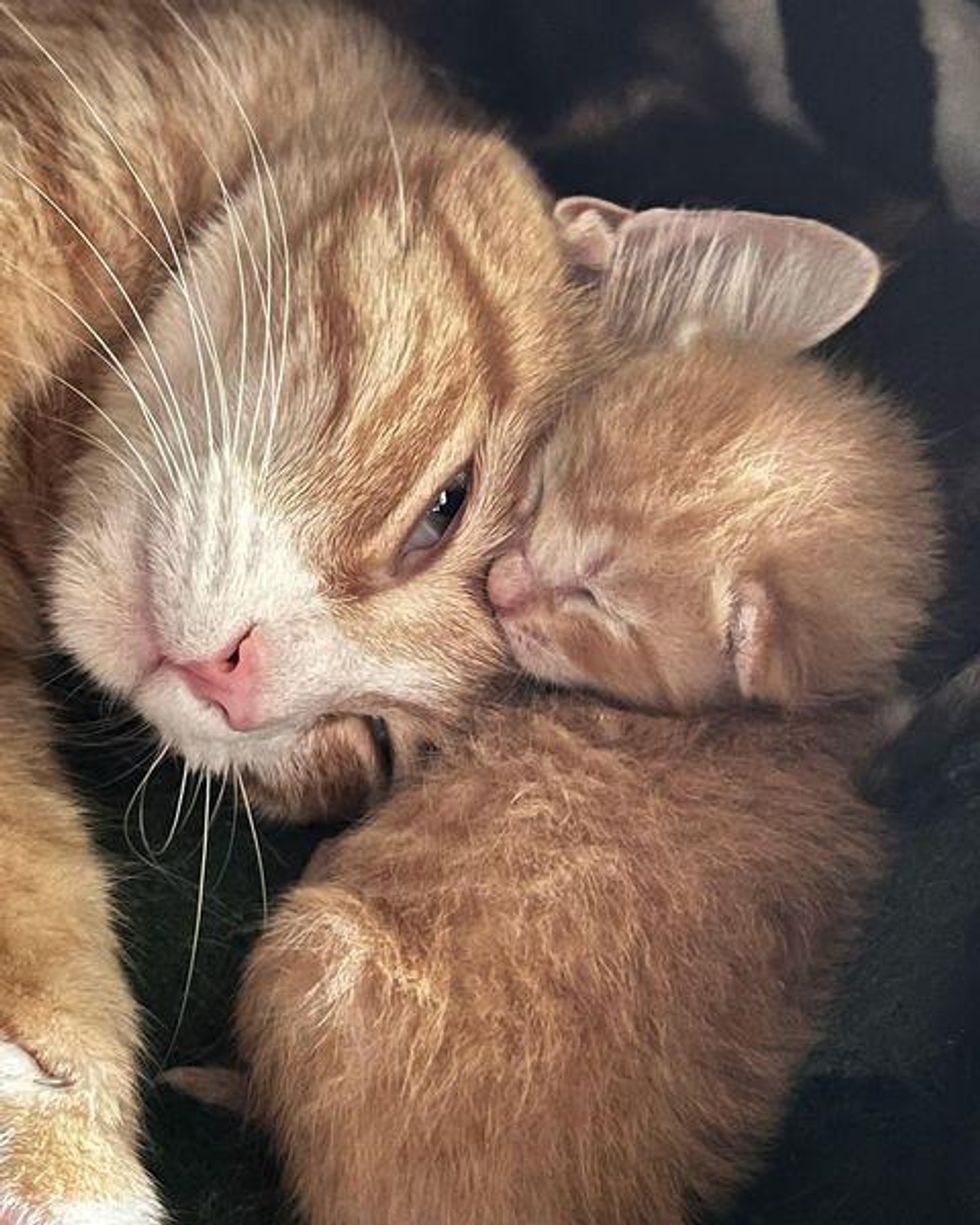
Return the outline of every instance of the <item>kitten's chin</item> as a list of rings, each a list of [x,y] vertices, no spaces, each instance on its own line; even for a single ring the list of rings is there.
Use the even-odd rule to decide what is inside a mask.
[[[511,619],[499,618],[513,660],[522,671],[542,681],[563,686],[575,686],[584,682],[585,678],[569,664],[560,651],[542,634],[526,625]]]

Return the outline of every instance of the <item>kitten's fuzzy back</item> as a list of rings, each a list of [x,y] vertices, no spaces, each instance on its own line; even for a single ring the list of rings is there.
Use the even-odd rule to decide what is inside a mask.
[[[882,861],[878,818],[853,795],[837,751],[860,726],[843,715],[838,726],[760,713],[687,722],[624,713],[566,699],[483,715],[474,737],[442,761],[423,784],[395,795],[367,824],[328,850],[318,876],[291,896],[251,963],[240,1017],[243,1049],[254,1074],[254,1106],[279,1137],[293,1189],[312,1223],[338,1225],[512,1225],[691,1220],[694,1206],[717,1204],[745,1174],[778,1121],[794,1068],[814,1039],[820,1006]]]

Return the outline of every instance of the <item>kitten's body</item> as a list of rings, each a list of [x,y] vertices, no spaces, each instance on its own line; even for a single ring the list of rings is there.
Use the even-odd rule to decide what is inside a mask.
[[[718,1206],[750,1171],[781,1117],[794,1071],[814,1040],[829,987],[883,863],[880,822],[849,785],[849,764],[868,736],[867,718],[841,711],[829,719],[760,712],[681,720],[610,710],[585,700],[556,698],[480,716],[472,737],[449,751],[424,782],[389,799],[366,824],[327,848],[313,878],[289,897],[250,965],[239,1022],[243,1051],[250,1064],[253,1109],[275,1134],[305,1218],[318,1225],[555,1225],[694,1221],[702,1207]]]

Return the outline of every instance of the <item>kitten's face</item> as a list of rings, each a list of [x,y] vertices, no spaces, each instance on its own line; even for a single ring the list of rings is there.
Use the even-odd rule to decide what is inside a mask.
[[[937,509],[932,479],[908,426],[884,403],[808,361],[768,357],[764,350],[697,344],[630,364],[564,420],[547,446],[527,498],[532,507],[522,539],[494,563],[488,579],[489,593],[516,662],[527,672],[558,684],[590,687],[638,704],[683,710],[742,697],[789,704],[878,692],[893,683],[895,664],[923,620],[926,601],[935,592]]]
[[[492,565],[488,581],[489,594],[515,662],[526,672],[559,685],[591,688],[640,704],[686,710],[702,704],[735,687],[728,640],[727,601],[707,540],[697,538],[695,525],[675,508],[666,489],[656,498],[654,471],[659,459],[648,421],[627,410],[617,422],[603,422],[586,406],[564,422],[547,446],[531,478],[530,499],[537,504],[522,538]]]
[[[408,214],[404,232],[387,156],[365,164],[364,177],[344,199],[319,190],[298,167],[282,183],[289,238],[288,284],[279,254],[272,269],[270,343],[266,343],[266,274],[262,203],[255,192],[238,204],[251,255],[226,219],[203,236],[188,275],[203,293],[192,309],[173,285],[158,304],[150,325],[156,351],[130,357],[123,377],[107,380],[99,398],[107,414],[89,426],[97,441],[77,465],[52,581],[54,619],[61,639],[104,686],[128,698],[191,764],[219,771],[241,769],[293,801],[322,774],[330,717],[385,716],[396,728],[448,717],[501,665],[502,648],[483,595],[487,559],[508,532],[525,455],[586,356],[585,333],[543,201],[519,161],[493,142],[472,140],[422,158],[404,152]],[[345,761],[377,766],[369,736],[345,724]],[[491,225],[483,202],[495,203]]]

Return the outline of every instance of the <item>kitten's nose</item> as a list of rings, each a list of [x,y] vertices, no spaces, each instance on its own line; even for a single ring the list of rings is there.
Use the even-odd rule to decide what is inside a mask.
[[[502,616],[517,613],[534,599],[538,591],[538,587],[533,569],[523,551],[514,550],[499,558],[491,567],[488,577],[488,596],[495,612]]]
[[[179,672],[192,692],[221,709],[234,730],[245,731],[257,726],[258,673],[261,656],[261,634],[257,628],[252,627],[211,658],[173,663],[173,667]]]

